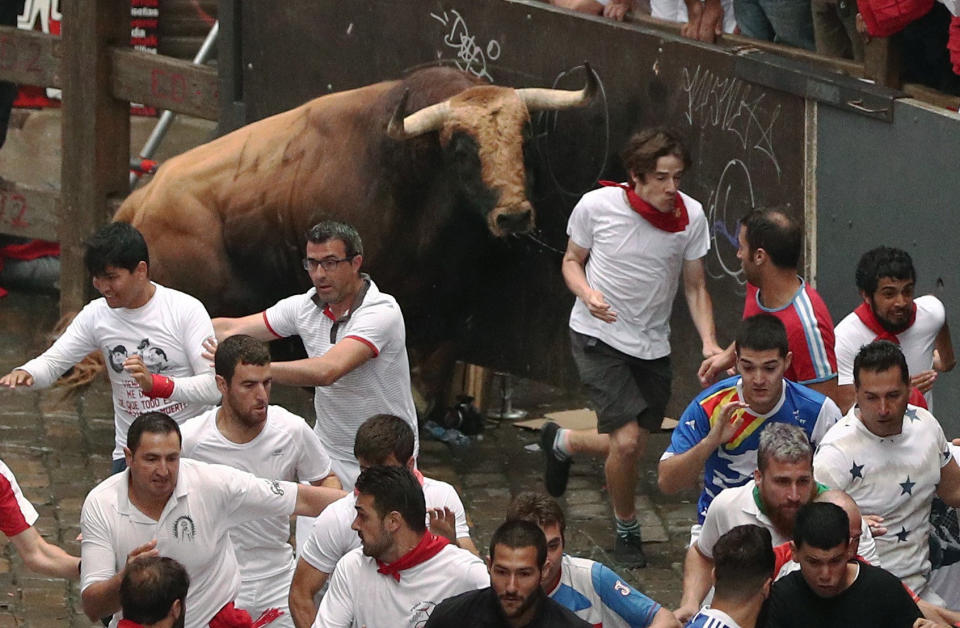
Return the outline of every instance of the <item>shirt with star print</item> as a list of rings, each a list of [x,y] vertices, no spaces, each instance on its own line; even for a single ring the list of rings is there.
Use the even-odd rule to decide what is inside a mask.
[[[814,459],[814,473],[817,481],[845,491],[856,501],[862,513],[883,516],[887,534],[875,538],[877,549],[884,567],[899,577],[918,593],[923,593],[930,567],[928,543],[930,509],[942,467],[950,461],[948,444],[940,424],[934,416],[924,409],[908,405],[900,435],[878,437],[867,429],[858,417],[856,408],[850,410],[823,438]]]

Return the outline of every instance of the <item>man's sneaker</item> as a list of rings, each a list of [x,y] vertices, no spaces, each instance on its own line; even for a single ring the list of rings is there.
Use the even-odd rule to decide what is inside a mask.
[[[569,458],[561,457],[554,449],[554,443],[559,426],[554,422],[548,421],[540,429],[540,445],[546,459],[545,480],[546,489],[551,496],[558,497],[563,495],[567,486],[571,462]]]
[[[614,550],[614,558],[618,563],[627,567],[636,568],[641,568],[646,567],[647,561],[643,549],[641,535],[637,534],[621,535],[617,533]]]

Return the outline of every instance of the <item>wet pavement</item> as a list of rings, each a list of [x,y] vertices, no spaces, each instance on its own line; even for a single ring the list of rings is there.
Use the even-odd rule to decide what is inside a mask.
[[[43,537],[76,555],[79,514],[86,493],[109,474],[114,430],[109,386],[105,376],[83,394],[66,400],[59,390],[20,392],[0,390],[0,457],[14,472],[23,490],[41,515],[36,527]],[[612,557],[613,533],[612,516],[603,487],[602,461],[583,459],[573,465],[568,491],[562,502],[567,514],[567,552],[605,562],[645,593],[672,609],[680,603],[680,568],[691,522],[695,515],[695,492],[673,497],[661,496],[656,487],[656,461],[668,442],[669,434],[653,435],[639,472],[638,506],[649,567],[630,571],[618,567]],[[419,465],[426,475],[452,483],[462,496],[477,546],[485,549],[494,529],[499,525],[511,496],[523,490],[542,490],[542,458],[536,432],[519,429],[508,422],[490,423],[481,440],[458,450],[436,441],[423,440]],[[92,626],[81,611],[78,584],[28,573],[8,541],[0,534],[0,627]],[[48,345],[47,334],[59,318],[56,298],[12,293],[0,302],[0,373],[5,373],[43,350]],[[548,411],[584,406],[575,392],[565,393],[538,384],[517,385],[513,403],[536,416]],[[305,391],[276,386],[272,401],[306,417],[312,413],[311,396]]]

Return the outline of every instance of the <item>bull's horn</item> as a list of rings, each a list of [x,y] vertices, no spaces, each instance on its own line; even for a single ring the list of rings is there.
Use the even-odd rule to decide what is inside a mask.
[[[572,108],[586,105],[594,96],[598,88],[598,81],[589,63],[585,62],[584,67],[587,78],[584,88],[578,91],[540,88],[524,88],[515,90],[525,104],[529,111],[544,110],[556,110]]]
[[[396,140],[403,140],[412,138],[441,128],[448,114],[449,106],[446,101],[432,105],[407,116],[405,114],[409,90],[405,90],[387,127],[387,135]]]

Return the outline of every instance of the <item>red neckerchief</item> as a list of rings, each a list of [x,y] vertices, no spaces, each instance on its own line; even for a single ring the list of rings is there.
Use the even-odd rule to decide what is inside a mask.
[[[680,194],[675,194],[675,206],[674,211],[667,213],[658,210],[644,200],[628,185],[611,181],[601,180],[599,184],[606,187],[617,187],[625,190],[630,207],[655,227],[668,232],[675,233],[684,231],[689,222],[688,214]]]
[[[417,545],[407,553],[389,565],[377,559],[378,573],[392,576],[398,583],[400,580],[400,571],[410,568],[425,562],[437,555],[450,542],[445,538],[438,536],[426,531]]]
[[[118,624],[117,628],[143,628],[143,625],[126,619],[121,619]]]
[[[875,341],[880,340],[886,340],[898,345],[901,343],[896,335],[891,333],[885,329],[876,317],[871,306],[868,302],[864,301],[853,311],[865,326],[876,334]],[[907,329],[915,323],[917,312],[916,303],[913,303],[912,311],[909,323]]]
[[[235,604],[231,601],[226,605],[209,621],[209,628],[253,628],[253,622],[249,614],[246,610],[236,608]]]

